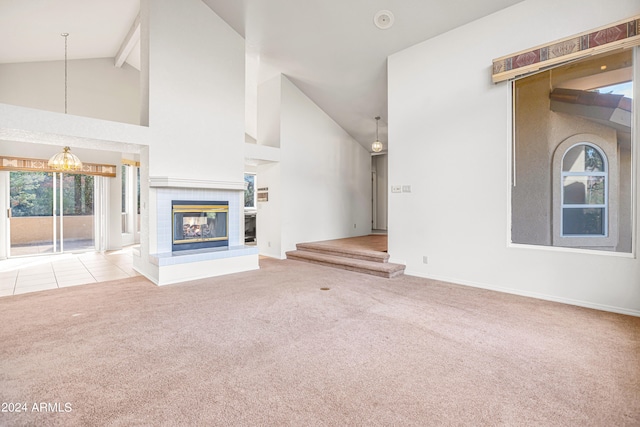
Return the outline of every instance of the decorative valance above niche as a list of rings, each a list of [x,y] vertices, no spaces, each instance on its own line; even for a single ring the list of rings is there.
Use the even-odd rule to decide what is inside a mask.
[[[627,48],[640,44],[640,15],[627,19],[540,46],[515,53],[493,60],[492,81],[496,83],[536,72],[559,64],[621,48]]]
[[[48,167],[48,159],[36,159],[0,156],[0,170],[11,171],[58,172],[60,171]],[[79,174],[110,177],[116,177],[116,165],[96,164],[83,162],[81,170],[65,172],[67,174]]]

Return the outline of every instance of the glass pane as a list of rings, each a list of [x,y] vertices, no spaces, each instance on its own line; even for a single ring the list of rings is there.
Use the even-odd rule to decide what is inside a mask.
[[[223,237],[228,237],[227,230],[227,212],[206,212],[180,213],[176,212],[174,215],[174,242],[179,241],[183,242],[188,240],[201,241],[214,240]]]
[[[600,176],[565,176],[563,182],[564,200],[564,204],[605,204],[605,178]]]
[[[52,173],[36,172],[10,172],[10,201],[12,217],[41,216],[51,216],[53,213],[52,202],[53,194]]]
[[[17,172],[10,172],[10,195],[11,217],[9,221],[11,238],[10,256],[30,255],[53,252],[53,177],[51,173],[37,172]]]
[[[604,235],[604,208],[563,208],[563,236],[574,235]]]
[[[121,180],[122,200],[121,205],[122,213],[126,213],[127,211],[127,198],[128,194],[127,190],[128,166],[126,165],[122,165],[121,170]]]
[[[94,176],[75,174],[62,174],[63,178],[63,240],[65,252],[72,251],[93,249],[95,247],[94,230]]]
[[[587,145],[577,145],[569,150],[565,155],[563,161],[563,171],[568,172],[605,172],[603,157],[600,154],[594,147]]]
[[[633,181],[637,158],[633,155],[637,120],[633,100],[637,62],[634,49],[618,49],[602,54],[580,59],[520,78],[513,81],[513,159],[511,197],[511,241],[518,244],[574,247],[593,250],[606,249],[629,254],[635,244],[634,188]],[[590,236],[593,238],[577,238],[561,239],[565,232],[570,236]],[[607,228],[609,224],[618,231],[610,236]],[[567,225],[560,221],[566,209]],[[616,153],[616,159],[609,158],[608,153]],[[601,207],[605,210],[582,210]],[[589,225],[595,215],[595,226]]]
[[[136,188],[137,207],[136,210],[137,214],[136,219],[136,229],[139,233],[140,227],[140,175],[140,168],[136,168],[136,183],[137,181]]]
[[[136,168],[136,174],[137,188],[136,192],[137,202],[137,214],[140,214],[140,169],[138,168]],[[139,231],[139,226],[138,229]]]
[[[244,179],[246,184],[245,197],[245,205],[244,203],[245,208],[255,208],[255,175],[249,174],[245,174]]]
[[[121,168],[121,231],[123,233],[128,233],[128,223],[127,208],[127,199],[129,196],[127,179],[128,179],[128,165],[122,165]]]

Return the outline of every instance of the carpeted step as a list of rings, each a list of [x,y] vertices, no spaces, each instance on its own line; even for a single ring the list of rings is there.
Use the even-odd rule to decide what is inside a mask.
[[[295,246],[298,250],[309,251],[323,254],[369,261],[381,263],[384,263],[388,262],[389,257],[388,253],[370,250],[354,248],[334,246],[330,246],[326,244],[310,242],[311,243],[299,243]]]
[[[305,250],[295,250],[286,253],[288,259],[303,261],[342,269],[373,275],[381,277],[390,278],[398,276],[404,273],[405,266],[400,264],[364,260],[328,254]]]

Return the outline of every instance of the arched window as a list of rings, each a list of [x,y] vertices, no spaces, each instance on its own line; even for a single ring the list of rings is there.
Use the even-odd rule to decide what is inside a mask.
[[[607,157],[599,147],[590,143],[578,143],[567,149],[562,157],[561,184],[561,237],[606,237],[608,228],[608,172]]]

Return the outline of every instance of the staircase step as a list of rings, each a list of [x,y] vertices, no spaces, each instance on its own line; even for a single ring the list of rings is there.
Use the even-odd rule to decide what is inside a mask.
[[[331,246],[320,243],[312,243],[299,243],[295,246],[298,250],[314,252],[323,254],[369,261],[381,263],[387,263],[389,258],[389,253],[381,252],[371,250]]]
[[[357,272],[388,278],[396,277],[403,274],[405,267],[404,265],[385,262],[371,261],[347,257],[333,255],[307,250],[295,250],[286,253],[288,259],[303,261]]]

